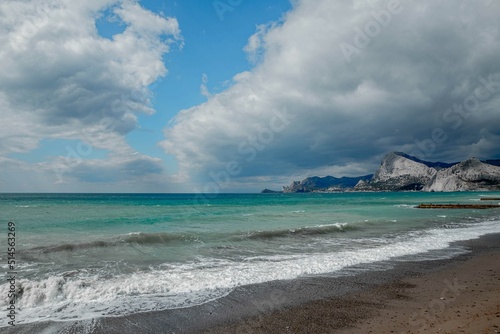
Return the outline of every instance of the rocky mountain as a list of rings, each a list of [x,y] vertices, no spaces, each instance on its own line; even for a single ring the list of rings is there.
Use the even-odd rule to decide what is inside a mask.
[[[492,165],[496,166],[500,166],[500,160],[484,160],[486,161],[482,161],[482,162]]]
[[[474,158],[472,158],[446,169],[441,170],[437,172],[423,189],[425,191],[456,191],[479,190],[500,190],[500,167],[489,163],[482,162]]]
[[[496,160],[489,160],[482,162],[474,158],[458,163],[451,164],[439,162],[436,163],[424,161],[400,152],[391,152],[383,158],[381,165],[371,180],[367,182],[360,182],[353,189],[363,191],[401,191],[408,190],[441,191],[482,190],[495,190],[500,189],[500,167],[495,164]]]
[[[401,152],[390,152],[383,158],[380,166],[374,175],[369,175],[358,177],[348,177],[336,178],[331,176],[321,177],[310,177],[300,181],[295,181],[289,186],[283,187],[283,192],[287,193],[349,191],[454,191],[477,190],[500,190],[500,160],[489,160],[481,161],[474,158],[458,163],[430,162],[419,159]]]
[[[324,191],[342,191],[349,188],[352,188],[362,180],[370,180],[374,175],[365,175],[367,176],[355,177],[344,177],[338,178],[330,176],[322,177],[310,177],[305,179],[301,181],[295,181],[289,186],[283,187],[283,192],[288,193],[299,193],[303,192]]]
[[[356,190],[381,191],[421,190],[427,185],[437,172],[438,169],[446,168],[452,166],[452,164],[427,162],[405,154],[400,152],[391,152],[384,157],[379,168],[370,181],[358,183],[355,187]]]
[[[266,188],[267,189],[262,190],[261,193],[264,194],[270,194],[283,193],[283,191],[277,191]]]
[[[458,162],[453,163],[437,162],[431,162],[422,160],[415,157],[402,152],[391,152],[386,155],[384,159],[389,157],[390,156],[396,156],[403,157],[410,160],[426,165],[428,167],[434,168],[434,169],[438,170],[451,167],[454,165],[458,164]],[[487,160],[492,162],[495,161],[499,161],[500,163],[500,160]]]

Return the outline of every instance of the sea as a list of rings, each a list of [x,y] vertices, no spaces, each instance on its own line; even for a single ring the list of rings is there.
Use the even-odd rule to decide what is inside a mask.
[[[380,264],[448,258],[467,251],[454,241],[474,239],[489,233],[500,233],[500,209],[476,210],[416,209],[419,203],[480,203],[481,196],[500,197],[500,193],[465,192],[447,193],[402,192],[396,193],[347,193],[276,194],[229,194],[207,195],[185,194],[0,194],[0,244],[2,248],[0,255],[1,274],[0,307],[6,314],[10,299],[11,282],[15,287],[16,324],[46,321],[71,321],[102,317],[111,317],[143,312],[191,307],[224,297],[239,286],[308,276],[329,275],[349,275],[360,270],[380,270]],[[0,318],[0,327],[10,326],[4,313]],[[9,267],[8,258],[15,258],[15,266]],[[8,252],[12,240],[14,236],[15,247]],[[9,235],[9,226],[14,227],[14,235]],[[15,282],[7,281],[14,275]]]

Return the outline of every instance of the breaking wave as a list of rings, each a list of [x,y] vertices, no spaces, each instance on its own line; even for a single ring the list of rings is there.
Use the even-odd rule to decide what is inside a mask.
[[[322,235],[356,230],[360,228],[351,225],[346,223],[340,224],[336,224],[320,225],[308,227],[289,229],[262,231],[251,232],[244,236],[239,238],[259,240],[264,240],[269,239],[289,237],[290,238],[294,237],[309,236]]]
[[[78,243],[68,243],[53,245],[31,248],[29,251],[45,254],[45,253],[70,252],[84,250],[95,248],[102,248],[128,245],[166,245],[183,242],[196,242],[199,238],[185,234],[163,233],[140,233],[130,233],[126,235],[117,237],[116,239],[106,241],[102,240]]]

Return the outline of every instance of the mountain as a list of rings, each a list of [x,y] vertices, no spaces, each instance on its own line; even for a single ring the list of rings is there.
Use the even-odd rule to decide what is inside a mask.
[[[358,183],[353,189],[363,191],[401,191],[408,190],[441,191],[482,190],[500,190],[500,167],[495,164],[498,160],[489,160],[482,162],[474,158],[458,163],[427,162],[400,152],[391,152],[384,157],[378,170],[370,181]]]
[[[454,165],[458,164],[458,162],[452,163],[437,162],[433,162],[425,161],[409,155],[402,152],[392,152],[387,155],[395,155],[403,157],[413,161],[416,162],[426,165],[428,167],[434,168],[434,169],[438,170],[451,167]],[[500,163],[500,160],[488,160],[493,162],[496,161]]]
[[[357,184],[355,190],[384,191],[422,190],[427,185],[437,172],[438,169],[448,168],[454,165],[439,162],[435,163],[424,161],[400,152],[391,152],[384,157],[379,168],[370,181]]]
[[[366,175],[359,177],[344,177],[338,178],[330,176],[322,177],[318,177],[316,176],[307,178],[301,181],[295,181],[289,186],[283,187],[283,192],[288,193],[299,193],[303,192],[324,191],[342,191],[349,188],[352,188],[362,180],[370,180],[374,175]]]
[[[500,160],[484,160],[486,161],[482,161],[482,162],[492,165],[496,166],[500,166]]]
[[[449,168],[438,171],[424,188],[423,191],[457,191],[480,190],[500,190],[500,166],[483,162],[475,158],[474,157]]]
[[[500,160],[487,160],[481,161],[474,158],[458,163],[432,162],[425,161],[401,152],[390,152],[382,159],[381,164],[375,174],[358,177],[348,177],[336,178],[331,176],[321,177],[316,176],[307,178],[301,181],[295,181],[289,186],[283,186],[283,192],[287,193],[349,191],[438,191],[493,190],[500,190]]]
[[[261,193],[264,194],[270,194],[283,193],[283,191],[277,191],[269,189],[265,188],[267,189],[262,190]]]

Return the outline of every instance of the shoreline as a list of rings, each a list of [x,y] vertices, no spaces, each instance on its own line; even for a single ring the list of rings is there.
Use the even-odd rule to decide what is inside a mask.
[[[349,334],[358,333],[381,332],[409,333],[430,332],[441,325],[439,319],[447,321],[440,326],[454,333],[460,324],[465,321],[464,309],[481,310],[479,317],[484,326],[500,332],[500,328],[493,328],[493,324],[500,325],[500,290],[500,234],[489,234],[476,239],[454,243],[465,247],[469,252],[449,259],[416,261],[388,261],[380,264],[380,269],[360,270],[362,266],[354,267],[346,271],[355,275],[305,277],[287,281],[276,281],[240,287],[224,297],[201,305],[188,308],[142,313],[125,316],[76,321],[56,322],[43,322],[15,326],[16,333],[207,333],[344,333]],[[12,333],[12,328],[2,327],[0,333]],[[494,322],[490,325],[486,319],[488,311]],[[445,288],[449,291],[441,296]],[[481,290],[473,289],[477,285]]]
[[[489,234],[478,239],[456,243],[466,245],[470,252],[450,259],[418,262],[405,262],[380,275],[380,282],[371,281],[378,276],[374,273],[352,277],[355,284],[363,286],[357,291],[351,291],[344,295],[326,298],[283,309],[240,321],[197,332],[206,334],[247,333],[328,333],[351,334],[378,333],[500,333],[500,273],[500,234]],[[388,273],[395,273],[394,278],[387,277]]]

